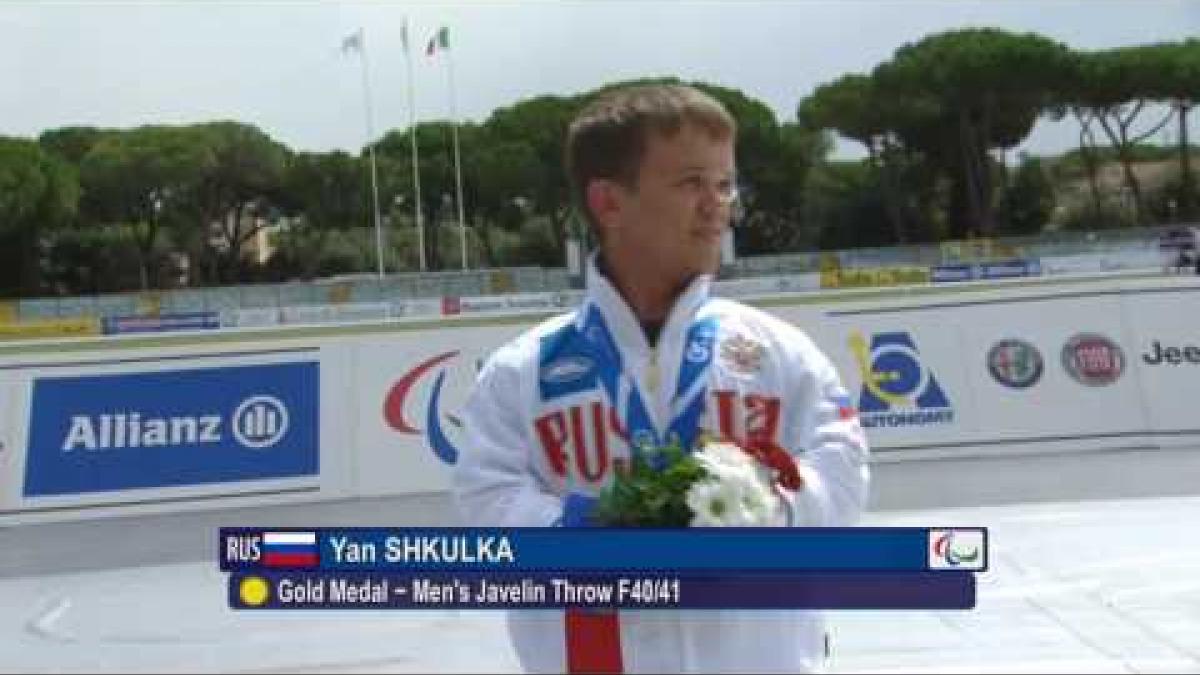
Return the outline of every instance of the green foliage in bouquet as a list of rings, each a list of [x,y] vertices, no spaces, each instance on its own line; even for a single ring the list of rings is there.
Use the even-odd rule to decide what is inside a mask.
[[[611,484],[601,491],[592,517],[595,524],[602,526],[623,527],[688,527],[694,514],[684,500],[690,486],[708,474],[696,459],[676,444],[659,448],[645,448],[635,455],[627,470],[616,473]]]

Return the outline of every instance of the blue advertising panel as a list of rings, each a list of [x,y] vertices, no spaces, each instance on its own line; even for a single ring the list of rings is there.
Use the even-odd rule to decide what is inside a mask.
[[[107,316],[102,319],[102,328],[105,335],[136,333],[218,329],[220,325],[220,315],[215,312],[193,312],[143,316]]]
[[[1041,274],[1041,265],[1039,259],[1021,259],[980,263],[964,263],[937,265],[930,268],[930,278],[932,282],[937,283],[998,279],[1037,276]]]
[[[987,263],[980,264],[979,276],[983,279],[996,279],[1035,276],[1041,275],[1040,260],[1036,259],[1022,259]]]
[[[127,489],[195,485],[236,481],[316,475],[319,469],[319,365],[316,361],[65,377],[38,377],[33,383],[24,489],[25,497],[74,494]]]
[[[970,264],[948,264],[946,265],[939,265],[931,267],[930,276],[931,281],[935,283],[939,283],[963,281],[971,281],[976,279],[976,273],[975,266]]]

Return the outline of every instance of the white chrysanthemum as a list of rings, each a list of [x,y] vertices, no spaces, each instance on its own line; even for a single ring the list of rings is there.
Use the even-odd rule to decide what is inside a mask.
[[[694,515],[691,525],[699,527],[731,527],[764,526],[779,524],[780,505],[778,497],[771,488],[772,478],[769,469],[762,466],[752,457],[736,446],[728,443],[709,443],[695,455],[708,474],[707,478],[692,485],[686,496],[686,502]]]
[[[739,447],[730,443],[721,442],[705,444],[695,456],[706,468],[719,472],[724,466],[730,469],[753,467],[754,463],[753,459]]]
[[[737,476],[743,480],[760,482],[770,486],[774,479],[772,470],[757,461],[750,455],[737,446],[729,443],[711,443],[704,446],[697,455],[697,459],[710,475]]]
[[[739,507],[739,496],[732,487],[715,480],[704,480],[694,483],[689,489],[685,498],[686,503],[694,514],[691,523],[692,527],[722,527],[729,526],[729,521],[738,516],[734,513]]]
[[[704,446],[696,456],[697,460],[710,476],[751,481],[758,479],[758,463],[744,451],[734,445],[726,443],[715,443]]]

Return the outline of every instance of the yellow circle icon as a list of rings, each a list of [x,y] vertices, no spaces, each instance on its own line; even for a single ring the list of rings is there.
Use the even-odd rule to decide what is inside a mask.
[[[254,576],[250,576],[242,579],[239,586],[239,595],[241,600],[245,605],[255,607],[260,606],[267,602],[269,598],[269,586],[266,580],[260,577]]]

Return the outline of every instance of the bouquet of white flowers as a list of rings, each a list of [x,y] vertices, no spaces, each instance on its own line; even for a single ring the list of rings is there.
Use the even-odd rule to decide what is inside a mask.
[[[744,448],[732,443],[702,440],[697,451],[688,455],[678,445],[644,449],[636,455],[628,470],[617,474],[611,484],[600,493],[592,521],[601,526],[636,527],[745,527],[783,525],[786,521],[786,507],[777,491],[783,489],[799,490],[801,481],[796,465],[788,453],[774,444],[757,444]]]

